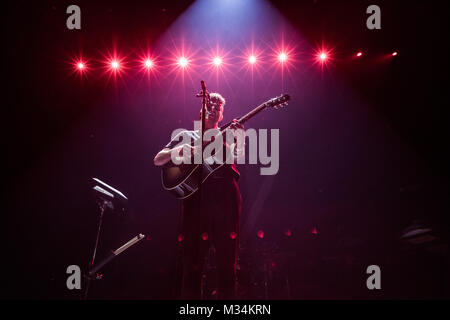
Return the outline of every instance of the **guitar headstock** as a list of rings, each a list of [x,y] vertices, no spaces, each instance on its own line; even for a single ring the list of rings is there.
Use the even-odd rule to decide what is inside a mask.
[[[279,96],[271,99],[265,102],[264,105],[268,108],[272,107],[276,109],[287,105],[289,100],[290,100],[290,96],[287,94],[283,94]]]

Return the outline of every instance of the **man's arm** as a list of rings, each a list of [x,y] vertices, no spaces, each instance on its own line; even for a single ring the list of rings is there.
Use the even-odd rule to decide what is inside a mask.
[[[158,152],[154,158],[154,162],[155,166],[162,166],[169,162],[171,159],[172,151],[176,154],[181,155],[182,154],[183,146],[178,146],[171,149],[169,148],[165,148]]]
[[[193,157],[195,153],[199,151],[199,147],[192,146],[189,144],[182,144],[184,145],[177,146],[171,149],[169,148],[165,148],[158,152],[154,159],[154,164],[157,166],[162,166],[169,162],[171,160],[172,154],[176,155],[176,158],[181,157],[185,154],[191,153],[191,157]]]

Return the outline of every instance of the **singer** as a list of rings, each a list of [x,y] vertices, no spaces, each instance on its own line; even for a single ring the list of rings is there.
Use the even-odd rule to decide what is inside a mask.
[[[218,280],[217,299],[236,299],[236,265],[239,236],[239,224],[241,208],[241,196],[237,181],[240,175],[234,163],[225,165],[214,173],[211,177],[202,184],[201,197],[197,192],[182,202],[181,228],[183,239],[183,255],[181,287],[181,299],[201,299],[201,278],[205,255],[212,244],[215,252]],[[218,93],[210,93],[206,106],[205,126],[204,131],[211,129],[219,129],[218,124],[223,118],[225,99]],[[164,147],[154,158],[154,165],[163,166],[170,162],[172,152],[178,152],[181,156],[184,150],[190,150],[193,155],[202,152],[202,145],[177,145],[181,137],[177,136]],[[198,129],[192,131],[184,131],[179,135],[186,135],[191,142],[200,139],[201,134]],[[229,128],[233,130],[244,129],[242,124],[236,123],[236,118]],[[223,148],[227,148],[225,142]]]

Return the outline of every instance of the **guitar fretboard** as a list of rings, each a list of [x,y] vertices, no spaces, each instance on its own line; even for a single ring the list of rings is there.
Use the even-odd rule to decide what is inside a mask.
[[[265,109],[266,107],[265,103],[263,103],[249,112],[245,115],[237,119],[237,122],[242,124],[244,123],[257,114],[261,111]],[[221,127],[220,131],[223,131],[227,129],[233,122],[232,121],[228,123]]]

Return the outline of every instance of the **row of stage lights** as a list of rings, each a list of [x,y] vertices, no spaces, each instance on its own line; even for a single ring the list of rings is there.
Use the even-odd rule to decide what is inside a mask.
[[[114,73],[119,72],[124,68],[125,60],[117,57],[107,58],[104,63],[103,61],[104,68]],[[72,61],[74,69],[82,74],[90,70],[91,68],[91,64],[82,58],[77,58]],[[149,57],[145,57],[140,59],[141,60],[137,62],[141,65],[141,69],[145,70],[149,72],[153,70],[159,66],[155,59]],[[183,70],[189,67],[192,61],[186,56],[181,56],[169,65]],[[330,52],[326,51],[320,51],[315,54],[315,59],[317,63],[326,64],[327,60],[332,59]],[[291,58],[289,52],[280,52],[276,57],[276,61],[282,65],[288,63]],[[209,60],[209,65],[218,68],[224,65],[224,57],[216,56]],[[251,66],[255,65],[262,60],[256,55],[250,54],[244,62]],[[354,54],[354,57],[359,58],[365,54],[361,51]],[[394,57],[398,55],[398,52],[394,51],[389,55]]]
[[[255,234],[257,238],[261,239],[265,239],[265,234],[264,230],[260,229],[261,230],[257,230],[256,234]],[[283,231],[283,235],[287,237],[287,238],[291,238],[293,235],[293,233],[291,229],[288,228]],[[312,236],[317,236],[318,232],[317,227],[313,227],[308,233],[314,235]],[[201,235],[201,239],[205,241],[208,240],[209,236],[207,232],[203,232]],[[233,240],[237,238],[237,233],[233,231],[229,233],[229,238]],[[182,234],[182,233],[178,235],[178,242],[182,243],[185,239],[184,234]]]

